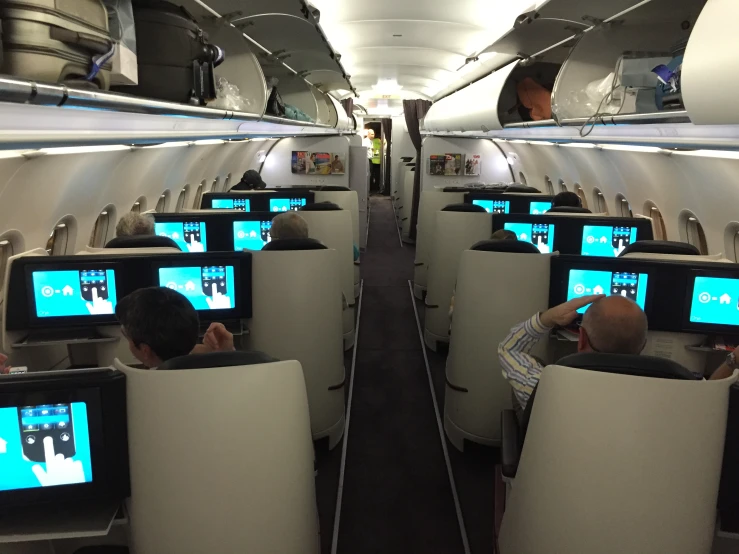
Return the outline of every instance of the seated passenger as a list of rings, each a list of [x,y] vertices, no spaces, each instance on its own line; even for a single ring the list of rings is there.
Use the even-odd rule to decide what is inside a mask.
[[[276,216],[272,221],[272,225],[270,231],[270,236],[272,240],[291,239],[307,239],[309,234],[308,225],[304,218],[295,212],[285,212]]]
[[[573,192],[565,191],[566,192],[561,192],[554,196],[552,203],[552,208],[563,207],[571,207],[582,208],[582,200],[577,194]]]
[[[579,315],[577,310],[591,303],[582,320],[577,348],[577,352],[593,352],[613,354],[640,355],[646,345],[648,328],[647,316],[635,302],[621,296],[590,295],[571,300],[538,314],[514,327],[498,346],[498,353],[504,377],[508,380],[520,405],[524,409],[540,379],[544,365],[531,354],[531,350],[556,327],[565,327],[573,323]],[[732,353],[724,364],[710,376],[710,380],[728,378],[737,364]]]
[[[238,183],[229,189],[231,191],[244,191],[264,189],[268,186],[266,184],[262,179],[261,175],[258,171],[251,169],[244,173],[239,183]]]
[[[121,217],[116,227],[116,237],[143,236],[155,236],[155,224],[154,219],[151,215],[129,212]]]
[[[12,366],[8,365],[7,364],[8,360],[8,356],[5,355],[0,353],[0,375],[8,374],[12,371]]]
[[[197,345],[199,330],[199,320],[197,312],[188,299],[180,293],[165,287],[151,287],[137,290],[120,300],[116,307],[116,315],[121,326],[123,335],[128,340],[130,352],[148,368],[155,369],[170,359],[191,354],[231,351],[235,350],[232,334],[220,323],[212,323],[204,336],[203,344]]]

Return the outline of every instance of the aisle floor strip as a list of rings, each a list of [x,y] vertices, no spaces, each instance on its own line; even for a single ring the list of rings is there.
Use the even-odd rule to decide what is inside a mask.
[[[333,533],[331,553],[337,554],[338,550],[338,546],[340,522],[345,474],[346,462],[353,396],[355,376],[356,361],[358,346],[358,341],[361,319],[364,280],[361,280],[354,345],[353,349],[352,362],[346,413],[346,418],[342,448],[339,479]]]
[[[412,281],[408,280],[410,296],[414,311],[426,369],[437,425],[450,483],[465,554],[471,554],[469,543],[456,485],[452,469],[444,431],[432,377],[419,317],[414,294]]]

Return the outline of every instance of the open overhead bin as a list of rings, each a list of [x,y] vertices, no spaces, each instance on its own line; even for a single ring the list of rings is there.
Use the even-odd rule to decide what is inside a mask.
[[[424,129],[428,132],[461,132],[480,131],[485,132],[502,129],[506,124],[530,120],[526,109],[521,105],[518,95],[518,85],[528,77],[545,86],[552,87],[560,66],[552,63],[535,63],[529,66],[523,65],[517,60],[488,76],[433,104],[424,121]]]
[[[628,114],[649,114],[664,111],[684,109],[679,97],[668,98],[662,94],[655,95],[655,87],[661,86],[652,70],[660,65],[668,66],[681,56],[696,21],[707,0],[653,0],[611,21],[591,30],[582,36],[564,63],[553,92],[553,115],[559,122],[580,118],[594,118]]]

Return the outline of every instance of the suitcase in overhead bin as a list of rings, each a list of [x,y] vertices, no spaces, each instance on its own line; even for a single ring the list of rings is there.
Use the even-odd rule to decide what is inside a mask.
[[[38,81],[59,82],[78,87],[108,89],[111,66],[108,61],[113,52],[113,44],[109,33],[107,12],[101,0],[0,0],[0,19],[2,23],[2,50],[4,51],[0,65],[0,73]]]
[[[114,90],[146,97],[182,103],[204,104],[216,98],[216,92],[214,68],[224,60],[224,51],[209,43],[207,37],[195,20],[184,8],[161,0],[133,0],[136,35],[139,82],[137,86],[114,87]]]

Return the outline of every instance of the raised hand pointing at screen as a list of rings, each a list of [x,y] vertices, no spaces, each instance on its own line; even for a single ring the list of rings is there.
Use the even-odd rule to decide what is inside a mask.
[[[212,296],[206,296],[206,301],[208,305],[211,310],[220,309],[231,309],[231,301],[229,297],[220,293],[218,290],[217,286],[214,282],[212,285]]]
[[[45,469],[39,464],[33,465],[32,470],[42,487],[83,483],[85,482],[83,466],[81,461],[75,461],[70,458],[65,458],[63,454],[55,454],[53,438],[48,436],[43,439],[44,451],[46,463]]]
[[[92,287],[92,302],[87,302],[86,307],[91,315],[100,315],[113,314],[114,312],[113,306],[111,302],[99,296],[98,291],[96,287]]]

